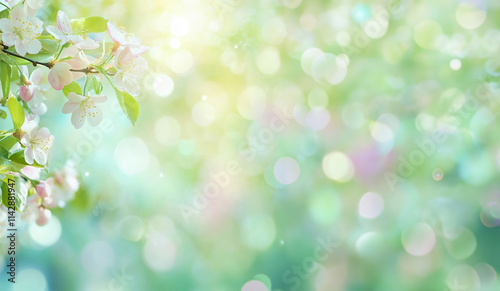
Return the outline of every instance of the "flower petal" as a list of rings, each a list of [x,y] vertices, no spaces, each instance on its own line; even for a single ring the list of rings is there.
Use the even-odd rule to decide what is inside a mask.
[[[42,6],[44,2],[43,0],[26,0],[25,3],[33,9],[40,9]]]
[[[60,56],[60,59],[63,59],[69,57],[73,57],[78,53],[78,49],[75,45],[71,45],[68,47],[63,49]]]
[[[145,53],[146,52],[150,49],[148,46],[138,45],[140,46],[130,46],[131,51],[133,55],[137,56]]]
[[[133,55],[129,47],[125,47],[124,49],[119,52],[116,61],[117,59],[117,67],[120,67],[127,63],[129,60],[133,58]]]
[[[67,40],[65,36],[60,29],[54,26],[47,26],[45,29],[46,31],[56,38],[56,39],[61,40],[61,45],[62,45],[67,42]]]
[[[83,114],[83,110],[82,110],[79,108],[78,108],[72,112],[71,121],[74,127],[77,129],[81,128],[83,126],[85,119],[85,115]]]
[[[20,39],[16,39],[15,46],[15,48],[18,54],[22,56],[26,55],[26,49],[23,43]]]
[[[113,41],[118,44],[122,45],[126,43],[125,32],[124,30],[120,28],[112,21],[108,21],[107,25],[107,29],[110,36]]]
[[[96,126],[101,122],[103,118],[103,114],[102,110],[98,107],[96,107],[92,112],[88,112],[91,114],[87,116],[87,119],[90,125],[95,127]]]
[[[26,39],[24,40],[23,41],[24,46],[25,44],[26,49],[29,54],[36,54],[42,49],[41,42],[37,39],[30,40]]]
[[[34,151],[33,147],[31,144],[27,146],[24,152],[26,162],[29,164],[33,164],[34,160],[34,155],[33,151]]]
[[[37,163],[41,165],[45,165],[47,162],[47,157],[48,159],[47,153],[40,149],[35,147],[33,151],[34,153],[34,159]]]
[[[79,104],[68,101],[63,105],[62,112],[64,114],[68,114],[72,112],[77,108],[78,108]]]
[[[40,67],[33,71],[30,77],[30,80],[33,84],[38,85],[42,83],[44,79],[47,69],[43,67]]]
[[[24,11],[20,6],[17,6],[13,8],[11,12],[11,19],[13,27],[19,27],[24,23],[21,23],[25,20],[26,16],[26,15]]]
[[[44,127],[40,129],[36,132],[35,139],[46,139],[50,137],[50,130],[48,128]]]
[[[62,88],[73,81],[73,77],[70,71],[71,67],[69,64],[62,62],[64,63],[58,63],[50,70],[48,78],[50,83],[54,89],[59,90],[64,89]]]
[[[129,78],[124,78],[124,87],[127,92],[134,97],[136,97],[139,95],[140,91],[140,86],[137,80]]]
[[[5,45],[6,44],[8,46],[13,46],[18,39],[18,36],[13,33],[3,33],[2,35],[2,39]]]
[[[99,48],[99,44],[97,42],[90,38],[85,38],[87,39],[81,39],[83,40],[77,43],[77,47],[84,50],[93,50]]]
[[[123,90],[124,90],[124,83],[123,78],[124,80],[124,75],[122,73],[118,72],[114,77],[115,85],[118,89]]]
[[[31,83],[31,85],[28,85],[20,86],[19,94],[21,99],[26,102],[30,101],[33,98],[34,94],[34,87]]]
[[[63,33],[67,35],[71,35],[72,33],[72,27],[68,17],[67,16],[63,11],[59,10],[57,14],[57,24],[59,28]]]
[[[107,101],[107,96],[103,95],[96,95],[91,97],[91,101],[95,103],[102,103],[106,101]]]
[[[0,31],[1,29],[3,33],[13,33],[14,31],[14,29],[12,25],[11,20],[10,22],[7,18],[4,18],[0,19]]]
[[[84,97],[73,92],[70,92],[68,95],[68,100],[73,103],[75,103],[79,105],[84,99]]]

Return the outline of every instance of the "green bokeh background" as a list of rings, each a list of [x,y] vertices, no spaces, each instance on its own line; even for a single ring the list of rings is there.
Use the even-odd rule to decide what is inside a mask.
[[[50,162],[55,167],[67,158],[76,158],[83,187],[67,207],[53,212],[62,227],[59,239],[48,246],[39,245],[37,237],[53,237],[57,231],[49,225],[38,235],[27,226],[20,236],[18,280],[13,290],[238,290],[260,273],[270,279],[273,290],[431,290],[500,290],[496,274],[500,269],[500,189],[499,185],[500,149],[498,92],[500,33],[498,26],[499,1],[402,1],[404,8],[387,13],[390,1],[314,1],[298,0],[226,1],[222,0],[148,1],[48,1],[37,16],[53,24],[60,8],[73,18],[97,15],[112,19],[143,40],[151,49],[146,55],[150,69],[141,82],[141,114],[136,127],[132,127],[118,108],[109,87],[104,92],[111,96],[105,107],[105,122],[98,128],[73,129],[69,116],[59,112],[65,99],[60,91],[48,97],[49,112],[39,122],[50,129],[55,138]],[[339,84],[332,85],[321,78],[321,68],[334,69],[336,64],[320,62],[308,75],[303,52],[315,47],[344,61],[348,59],[347,74]],[[231,176],[227,185],[186,221],[182,211],[198,202],[197,190],[204,187],[232,161],[238,163],[242,172]],[[343,152],[353,162],[354,176],[343,184],[325,175],[324,158],[331,152]],[[435,146],[407,176],[399,170],[435,131],[446,132],[446,140]],[[294,182],[284,186],[276,180],[276,162],[285,156],[296,160],[300,173]],[[360,215],[359,200],[368,192],[377,193],[385,205],[381,214],[371,220]],[[286,127],[255,147],[248,141],[268,131],[276,111],[288,113]],[[388,25],[379,38],[367,38],[363,26],[380,15],[388,15]],[[321,260],[315,256],[320,241],[335,241],[333,252]],[[470,2],[478,8],[466,18],[457,15],[457,8]],[[314,261],[316,265],[302,276],[285,274]],[[485,10],[486,19],[474,30],[462,27],[479,19]],[[188,33],[177,30],[173,23],[188,23]],[[477,98],[477,89],[480,84],[490,92]],[[461,67],[455,71],[450,65],[453,59],[460,60]],[[400,177],[393,188],[387,173]],[[12,286],[2,279],[0,290],[11,290]],[[411,250],[427,248],[424,255],[412,255]],[[296,169],[277,167],[280,172],[297,173]],[[249,88],[259,88],[258,93],[241,94]],[[330,120],[323,127],[320,117],[326,114]],[[443,172],[442,180],[432,173],[437,169]],[[467,106],[466,100],[477,100],[473,107]],[[251,158],[241,151],[253,149]],[[300,278],[291,283],[286,277]],[[262,57],[270,50],[271,58]],[[381,132],[373,129],[382,124]]]

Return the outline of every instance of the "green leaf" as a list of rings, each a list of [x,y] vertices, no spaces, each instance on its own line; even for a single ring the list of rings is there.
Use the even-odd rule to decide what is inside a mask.
[[[0,118],[5,119],[6,119],[7,115],[6,111],[5,111],[1,109],[0,110]]]
[[[0,164],[0,180],[4,178],[5,178],[5,175],[4,175],[8,170],[9,172],[9,167],[6,165],[2,164],[1,166]],[[3,161],[5,161],[4,159]]]
[[[92,32],[96,33],[103,32],[107,30],[107,24],[108,20],[102,17],[96,16],[90,16],[92,17],[87,17],[83,19],[83,26],[88,32]]]
[[[15,137],[10,134],[11,135],[6,136],[2,138],[0,138],[0,147],[6,148],[6,149],[10,150],[18,141]]]
[[[8,63],[2,61],[1,63],[0,61],[0,70],[1,84],[2,88],[3,98],[8,98],[10,92],[11,72],[11,66],[7,64]]]
[[[21,104],[14,98],[10,98],[7,102],[7,106],[10,112],[12,120],[13,120],[14,128],[18,129],[22,126],[25,120],[25,115],[24,110]]]
[[[102,92],[103,88],[103,86],[101,82],[99,82],[95,76],[91,76],[89,82],[88,86],[96,93],[94,94],[99,94]]]
[[[5,9],[1,11],[0,12],[0,19],[3,18],[9,18],[10,14],[10,10],[6,9]]]
[[[54,40],[50,39],[39,39],[40,43],[41,41],[42,48],[39,53],[51,54],[55,54],[57,50],[58,46],[58,42]]]
[[[66,97],[67,97],[70,92],[73,92],[79,95],[82,95],[82,90],[80,86],[77,82],[73,81],[73,82],[65,86],[62,90]]]
[[[26,202],[28,194],[28,188],[26,185],[22,185],[23,181],[22,178],[15,176],[11,175],[7,175],[2,181],[3,182],[1,186],[2,192],[2,201],[5,206],[9,207],[9,193],[12,193],[13,190],[9,191],[9,182],[13,186],[12,189],[14,189],[14,203],[16,211],[22,212],[26,206]]]
[[[0,158],[7,159],[9,155],[9,153],[8,149],[5,148],[0,146]]]
[[[40,168],[44,168],[44,166],[39,164],[36,162],[32,163],[34,164],[29,164],[25,161],[24,150],[19,150],[15,152],[8,158],[11,160],[11,161],[22,165],[27,165]]]
[[[122,92],[115,88],[115,90],[116,96],[121,107],[123,111],[128,118],[131,122],[134,127],[139,116],[140,110],[139,105],[136,99],[132,96],[125,92]]]
[[[119,91],[112,82],[107,75],[106,71],[101,67],[96,67],[97,70],[106,77],[110,85],[114,88],[116,96],[122,110],[131,122],[134,127],[139,116],[140,112],[139,104],[135,98],[127,93]]]

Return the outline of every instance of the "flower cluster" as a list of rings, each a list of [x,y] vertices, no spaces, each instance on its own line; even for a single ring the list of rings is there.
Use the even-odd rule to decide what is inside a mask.
[[[92,126],[97,126],[103,118],[104,113],[100,105],[109,99],[102,92],[105,84],[111,86],[122,109],[134,125],[139,114],[139,106],[135,98],[140,94],[139,80],[147,69],[147,62],[142,56],[149,48],[142,45],[140,39],[129,33],[115,23],[101,17],[90,17],[72,20],[62,11],[58,11],[54,25],[47,25],[37,16],[39,10],[43,8],[44,0],[10,0],[0,6],[6,9],[0,11],[0,78],[2,91],[0,97],[0,117],[4,119],[10,114],[13,128],[0,128],[0,188],[6,184],[8,179],[16,179],[19,183],[16,200],[15,210],[22,212],[22,217],[29,221],[35,221],[40,225],[47,223],[51,215],[50,207],[64,207],[67,201],[71,200],[79,187],[78,176],[74,166],[69,163],[59,170],[41,179],[41,169],[48,169],[48,164],[50,149],[55,140],[48,128],[39,125],[40,116],[50,110],[45,102],[51,96],[55,96],[54,91],[62,91],[67,98],[65,103],[58,111],[64,114],[71,114],[71,124],[77,129],[83,127],[86,121]],[[0,212],[9,206],[3,203]]]
[[[21,213],[21,217],[26,223],[35,222],[41,226],[46,224],[50,219],[52,215],[51,209],[59,207],[65,207],[67,201],[72,200],[80,185],[77,174],[78,175],[73,163],[68,162],[60,169],[43,179],[41,169],[33,166],[26,166],[21,169],[19,173],[8,172],[7,175],[10,180],[15,182],[16,191],[20,197],[19,202],[16,206]],[[4,208],[0,208],[0,217],[8,211]],[[0,230],[5,227],[3,218],[0,221]]]

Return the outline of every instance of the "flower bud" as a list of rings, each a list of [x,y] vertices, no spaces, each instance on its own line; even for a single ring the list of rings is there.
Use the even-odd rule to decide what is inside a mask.
[[[38,185],[36,186],[36,190],[39,196],[44,199],[50,196],[51,194],[51,188],[49,184],[45,181],[40,181]]]
[[[20,92],[19,90],[20,97],[23,101],[27,102],[31,100],[33,98],[34,94],[34,86],[31,84],[26,85],[20,86]]]
[[[48,223],[48,222],[51,218],[52,214],[50,210],[46,208],[40,207],[39,210],[38,217],[36,221],[36,223],[40,226],[42,226]]]

